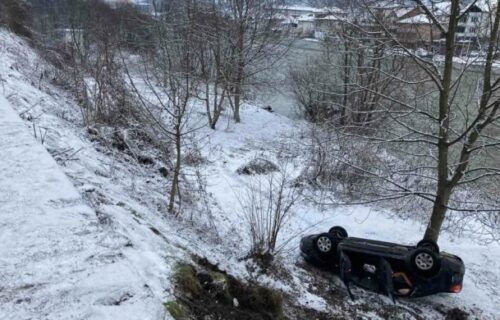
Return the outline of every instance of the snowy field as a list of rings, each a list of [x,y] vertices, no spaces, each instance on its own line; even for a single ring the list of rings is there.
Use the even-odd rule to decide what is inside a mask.
[[[387,213],[366,206],[318,208],[305,202],[298,205],[280,240],[288,243],[280,260],[287,276],[264,276],[257,273],[248,261],[242,260],[250,246],[239,199],[253,178],[235,173],[239,167],[255,157],[265,157],[276,161],[277,150],[290,151],[293,143],[301,144],[301,130],[306,130],[306,124],[250,105],[243,106],[241,125],[222,118],[217,132],[206,128],[198,132],[204,163],[187,169],[188,173],[201,172],[208,191],[204,212],[188,212],[179,219],[166,215],[166,180],[157,172],[162,163],[145,166],[94,139],[81,125],[79,108],[70,94],[50,84],[50,79],[40,80],[40,74],[49,69],[24,42],[0,29],[0,143],[3,152],[0,161],[0,319],[170,319],[162,304],[172,298],[172,269],[176,262],[191,259],[192,254],[204,256],[228,272],[245,279],[253,279],[280,289],[294,297],[297,304],[335,314],[343,314],[345,309],[355,310],[361,319],[380,319],[377,309],[397,309],[400,319],[441,319],[448,308],[459,307],[478,319],[500,319],[500,296],[496,293],[500,282],[500,247],[498,243],[483,245],[475,240],[446,233],[441,236],[439,244],[442,250],[461,255],[466,265],[464,288],[460,295],[440,294],[431,297],[401,301],[395,306],[386,298],[356,289],[357,301],[351,302],[340,282],[305,266],[298,253],[298,242],[302,234],[323,231],[334,225],[343,225],[351,235],[411,244],[420,240],[425,227],[417,222],[400,220]],[[304,153],[292,154],[291,173],[298,174],[304,167]],[[344,297],[341,303],[335,304],[331,297]],[[323,281],[328,290],[317,287]]]

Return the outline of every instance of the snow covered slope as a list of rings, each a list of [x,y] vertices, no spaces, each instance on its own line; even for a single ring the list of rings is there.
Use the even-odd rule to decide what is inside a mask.
[[[59,318],[96,319],[158,319],[163,311],[161,305],[146,287],[132,265],[120,256],[119,248],[126,245],[125,239],[100,227],[95,212],[84,203],[80,195],[47,151],[30,133],[30,129],[13,110],[5,98],[0,95],[0,145],[2,154],[0,164],[0,319],[55,319]]]
[[[51,87],[33,83],[46,66],[24,41],[0,29],[0,186],[0,319],[169,319],[162,303],[171,295],[170,265],[186,256],[182,250],[168,244],[146,225],[139,224],[120,206],[113,206],[106,200],[105,208],[94,207],[92,202],[80,195],[89,196],[96,190],[80,182],[78,191],[67,177],[68,172],[85,180],[87,174],[104,173],[95,150],[91,149],[80,140],[75,125],[68,121],[70,114],[79,114],[74,102]],[[65,151],[72,155],[62,170],[52,157],[64,158]],[[77,149],[86,161],[75,163]],[[111,214],[122,216],[116,224]],[[65,109],[70,111],[62,120],[61,116]],[[27,121],[21,120],[18,114],[22,114]],[[171,259],[172,263],[166,264],[165,259]]]

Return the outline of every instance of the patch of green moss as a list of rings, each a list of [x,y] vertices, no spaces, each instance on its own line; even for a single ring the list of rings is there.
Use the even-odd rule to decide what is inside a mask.
[[[196,271],[194,267],[188,264],[183,264],[181,263],[176,266],[175,273],[175,281],[179,289],[185,294],[192,297],[197,297],[201,294],[202,287],[196,275]]]
[[[169,301],[164,303],[164,305],[167,310],[170,314],[175,320],[180,320],[187,319],[186,314],[187,312],[185,307],[180,303],[176,301]]]
[[[228,281],[227,277],[223,273],[215,271],[210,271],[210,275],[214,281],[219,282],[226,282]]]
[[[224,274],[220,272],[214,271],[210,271],[209,274],[213,281],[221,290],[219,291],[218,298],[228,303],[232,303],[233,299],[233,298],[230,292],[230,282],[227,276]]]

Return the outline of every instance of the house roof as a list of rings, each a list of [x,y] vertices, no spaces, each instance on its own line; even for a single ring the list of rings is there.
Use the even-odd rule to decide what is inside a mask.
[[[297,18],[297,21],[302,22],[311,22],[315,20],[315,16],[312,14],[308,14],[306,15],[302,15]]]
[[[394,11],[395,14],[397,18],[400,18],[409,13],[416,8],[401,8],[403,9],[398,9]]]
[[[301,11],[320,14],[321,13],[344,13],[344,10],[341,9],[336,7],[328,7],[318,8],[309,6],[299,5],[282,5],[280,6],[276,6],[276,9],[294,11]]]
[[[321,9],[324,11],[330,13],[339,13],[337,14],[345,13],[345,11],[344,10],[337,7],[332,6],[330,7],[325,7]]]
[[[493,10],[498,4],[499,3],[495,0],[478,0],[475,4],[478,8],[484,12],[489,12]]]
[[[332,21],[345,20],[335,15],[330,14],[323,17],[319,17],[315,19],[317,20],[328,21]]]
[[[314,13],[322,13],[323,11],[322,9],[308,6],[300,5],[279,5],[281,6],[277,6],[276,9],[286,10],[293,11],[302,11]]]
[[[376,0],[369,3],[370,8],[371,7],[377,9],[393,9],[402,8],[403,6],[402,2],[399,0],[387,0],[379,1],[381,0]]]
[[[471,11],[474,12],[489,12],[491,7],[492,9],[494,5],[493,0],[478,0],[477,2],[473,2],[469,4],[460,4],[460,12],[462,13]],[[434,3],[429,7],[433,12],[437,16],[449,16],[451,11],[451,1],[443,1],[438,3]]]
[[[398,23],[403,24],[431,24],[432,22],[426,14],[421,14],[419,15],[418,15],[411,17],[398,21]]]

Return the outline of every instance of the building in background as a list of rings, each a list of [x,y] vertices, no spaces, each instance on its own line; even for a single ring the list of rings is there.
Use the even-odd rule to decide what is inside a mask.
[[[335,24],[339,23],[341,19],[344,19],[347,15],[345,11],[336,7],[330,7],[318,8],[307,6],[296,6],[278,6],[272,9],[275,11],[275,19],[282,28],[288,30],[291,35],[298,37],[314,37],[321,38],[335,30]]]

